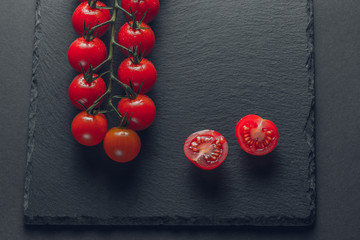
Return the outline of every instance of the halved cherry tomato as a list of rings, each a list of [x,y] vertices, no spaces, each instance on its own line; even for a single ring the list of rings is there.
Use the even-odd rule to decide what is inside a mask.
[[[76,8],[72,16],[72,24],[74,29],[79,36],[82,36],[84,32],[84,22],[88,28],[92,28],[96,25],[103,23],[110,20],[111,17],[110,12],[108,9],[101,9],[91,8],[88,3],[89,2],[83,2]],[[97,29],[96,36],[99,37],[103,36],[106,32],[109,26],[109,24],[107,24]],[[97,6],[101,7],[105,7],[107,6],[103,3],[97,0],[96,5]]]
[[[89,61],[93,69],[99,65],[106,59],[107,55],[107,50],[105,44],[99,38],[95,38],[91,41],[87,41],[84,37],[78,37],[70,46],[68,52],[68,58],[69,62],[73,68],[79,72],[81,72],[80,63],[83,67],[85,72],[87,71],[89,66]]]
[[[135,49],[140,47],[142,54],[142,56],[146,56],[150,53],[153,48],[155,41],[155,37],[154,33],[150,27],[145,23],[141,23],[141,24],[138,29],[134,28],[131,27],[135,24],[133,24],[133,20],[129,22],[124,24],[120,29],[118,33],[118,43],[123,46],[130,49],[130,50],[134,51]],[[127,56],[128,56],[128,52],[126,50],[122,49],[121,49],[123,53]]]
[[[136,11],[136,20],[139,22],[147,10],[148,11],[143,21],[143,22],[148,23],[155,19],[158,13],[160,4],[159,5],[159,0],[122,0],[121,3],[121,7],[125,9],[126,11],[130,12],[130,8],[131,6],[131,10],[135,13]],[[131,20],[127,14],[124,15],[129,19],[127,20]]]
[[[137,92],[142,82],[144,82],[141,88],[140,93],[145,93],[151,90],[155,84],[157,79],[157,72],[153,64],[148,60],[144,58],[137,64],[133,63],[130,58],[126,58],[120,65],[118,69],[118,79],[123,83],[129,85],[129,81],[130,79],[135,92]]]
[[[248,115],[244,117],[237,123],[235,132],[236,132],[237,139],[240,146],[244,151],[250,154],[259,156],[268,154],[275,148],[278,142],[279,138],[279,134],[278,130],[276,126],[272,121],[264,119],[256,115]]]
[[[94,73],[92,77],[97,79],[94,80],[90,83],[86,81],[83,74],[80,74],[75,77],[70,85],[68,92],[69,97],[73,105],[79,109],[84,110],[83,106],[77,102],[81,102],[86,108],[88,108],[93,104],[96,99],[103,95],[106,91],[106,86],[104,81],[101,77],[96,78],[98,76],[98,75]],[[97,106],[101,104],[104,99],[103,100],[102,98]]]
[[[187,158],[198,167],[202,169],[209,170],[213,169],[221,165],[226,158],[228,153],[228,144],[225,138],[219,133],[213,130],[203,130],[194,133],[189,136],[186,140],[184,144],[184,152]]]
[[[87,111],[83,111],[76,115],[72,122],[71,129],[74,138],[81,144],[87,146],[93,146],[99,144],[103,140],[108,129],[108,125],[106,117],[102,114],[91,115],[86,112]]]
[[[154,102],[147,96],[143,94],[139,94],[135,99],[123,98],[119,101],[117,108],[120,113],[124,116],[126,112],[128,116],[131,116],[131,120],[128,127],[132,129],[137,131],[146,129],[151,125],[155,118],[156,112],[156,108]]]
[[[107,155],[113,160],[117,162],[128,162],[134,159],[138,154],[140,152],[141,144],[140,138],[136,132],[130,129],[121,128],[117,127],[114,127],[108,131],[105,136],[103,146],[104,144],[104,149]]]

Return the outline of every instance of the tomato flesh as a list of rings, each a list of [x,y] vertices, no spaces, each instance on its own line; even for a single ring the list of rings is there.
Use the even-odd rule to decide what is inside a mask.
[[[252,114],[244,117],[237,123],[236,128],[236,134],[238,142],[241,148],[246,152],[253,155],[260,156],[265,155],[271,152],[276,146],[278,142],[279,136],[278,130],[275,124],[271,121]]]
[[[198,167],[202,169],[209,170],[216,168],[221,165],[226,158],[228,153],[228,144],[225,138],[219,133],[213,130],[201,130],[203,131],[198,131],[190,135],[186,140],[184,144],[184,152],[187,158],[194,164]]]

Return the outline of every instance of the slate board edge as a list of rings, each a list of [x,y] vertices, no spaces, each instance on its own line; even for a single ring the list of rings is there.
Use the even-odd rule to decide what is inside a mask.
[[[308,42],[308,58],[306,64],[308,72],[308,80],[309,94],[311,98],[311,105],[307,121],[304,127],[304,134],[310,149],[309,156],[309,187],[307,194],[310,204],[310,212],[308,216],[303,218],[282,215],[274,216],[266,216],[239,218],[225,218],[195,217],[187,218],[179,216],[159,216],[138,218],[124,217],[114,217],[107,219],[96,218],[89,216],[59,216],[55,217],[49,216],[30,216],[27,211],[29,205],[32,164],[31,156],[34,149],[34,131],[36,122],[37,102],[37,69],[40,60],[38,52],[38,48],[40,43],[41,29],[41,0],[36,0],[35,25],[35,32],[33,56],[32,79],[30,97],[29,120],[27,150],[27,158],[25,176],[24,201],[24,223],[27,225],[132,225],[155,226],[159,225],[178,226],[210,226],[214,225],[221,226],[308,226],[313,224],[315,220],[316,208],[316,187],[315,138],[315,73],[314,62],[315,58],[314,53],[314,23],[313,0],[307,0],[308,25],[306,31]]]
[[[304,127],[304,132],[310,149],[309,156],[309,188],[307,192],[310,203],[310,215],[309,213],[310,224],[313,224],[315,220],[316,210],[316,159],[315,138],[316,140],[315,131],[315,63],[314,40],[314,11],[313,0],[308,0],[307,3],[308,21],[308,25],[306,31],[308,42],[308,59],[306,65],[308,72],[308,84],[309,94],[311,98],[311,105],[307,121]]]
[[[30,187],[32,168],[32,161],[31,157],[34,149],[34,133],[36,121],[37,103],[37,98],[38,94],[37,89],[37,80],[36,75],[38,66],[40,61],[39,57],[38,48],[40,43],[41,27],[40,2],[40,0],[36,0],[35,23],[34,41],[34,45],[32,63],[32,74],[30,95],[29,118],[28,132],[27,153],[27,159],[25,173],[24,199],[24,210],[25,216],[27,211],[29,203],[30,191]]]

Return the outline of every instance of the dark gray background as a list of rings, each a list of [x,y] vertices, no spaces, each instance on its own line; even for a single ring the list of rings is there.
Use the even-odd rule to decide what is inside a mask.
[[[317,170],[318,212],[315,226],[308,229],[281,229],[271,230],[267,229],[211,228],[106,228],[24,228],[22,219],[23,213],[23,183],[26,154],[26,146],[29,96],[35,12],[35,0],[19,0],[15,2],[3,1],[0,4],[2,11],[1,18],[0,53],[0,67],[2,75],[0,89],[0,101],[2,112],[0,138],[0,158],[2,165],[0,177],[0,235],[1,239],[90,239],[100,239],[104,238],[111,239],[187,239],[191,238],[202,239],[275,239],[288,239],[357,239],[360,235],[360,199],[359,186],[360,180],[359,144],[357,140],[360,128],[357,123],[360,116],[357,96],[360,92],[360,83],[358,78],[360,58],[360,30],[358,24],[360,17],[360,3],[356,1],[339,1],[331,0],[315,1],[316,88],[317,140]]]

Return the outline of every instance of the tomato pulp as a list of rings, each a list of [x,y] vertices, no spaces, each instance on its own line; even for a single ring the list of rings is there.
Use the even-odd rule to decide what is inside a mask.
[[[279,133],[277,128],[275,124],[271,121],[252,114],[253,115],[248,115],[240,119],[236,126],[236,130],[235,130],[238,142],[241,148],[246,152],[250,154],[260,156],[265,155],[271,152],[276,146],[278,142],[279,138]]]
[[[187,158],[194,164],[198,167],[202,169],[209,170],[216,168],[221,165],[226,158],[228,153],[228,144],[225,138],[219,133],[213,130],[204,130],[193,133],[186,140],[184,144],[184,152]]]

